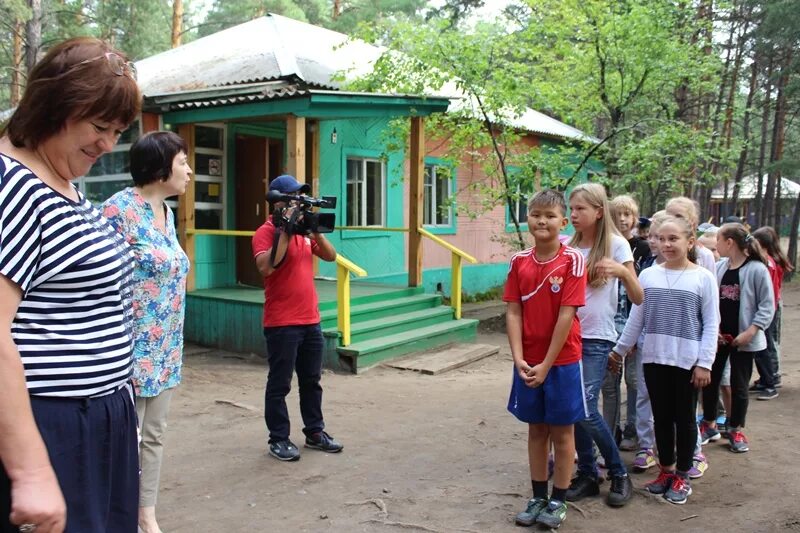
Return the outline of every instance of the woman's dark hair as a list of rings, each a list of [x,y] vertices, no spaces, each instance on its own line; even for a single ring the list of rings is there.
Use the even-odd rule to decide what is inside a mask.
[[[780,247],[779,238],[773,227],[765,226],[758,229],[752,233],[753,237],[757,240],[766,253],[786,272],[791,272],[794,268],[787,256]]]
[[[44,141],[60,132],[69,120],[80,120],[92,118],[110,122],[117,121],[127,127],[134,121],[141,109],[141,93],[130,69],[126,66],[120,75],[116,74],[106,54],[117,55],[114,59],[125,64],[128,60],[126,56],[102,40],[86,37],[80,37],[67,40],[51,48],[48,52],[34,67],[28,77],[26,89],[18,106],[3,131],[7,135],[14,146],[35,149]]]
[[[718,233],[725,239],[732,239],[737,247],[749,258],[761,262],[768,267],[768,261],[765,253],[760,245],[758,240],[751,235],[743,225],[739,223],[726,223],[721,226]]]
[[[134,143],[129,152],[130,162],[130,171],[135,186],[143,186],[158,181],[167,181],[171,175],[174,158],[181,152],[188,153],[188,146],[184,139],[172,132],[166,131],[146,133]]]

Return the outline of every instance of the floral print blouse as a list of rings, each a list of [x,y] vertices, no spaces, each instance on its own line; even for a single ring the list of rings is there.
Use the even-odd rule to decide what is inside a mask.
[[[133,299],[134,331],[134,364],[133,381],[137,397],[153,397],[165,390],[177,386],[181,379],[186,281],[190,266],[188,258],[180,246],[177,238],[173,212],[164,204],[166,215],[166,230],[156,227],[154,213],[149,203],[133,188],[128,188],[114,195],[103,204],[103,214],[124,237],[133,250],[135,258]]]

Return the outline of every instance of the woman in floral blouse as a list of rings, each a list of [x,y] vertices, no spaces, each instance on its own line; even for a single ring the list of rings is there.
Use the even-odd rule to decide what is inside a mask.
[[[139,513],[139,528],[143,533],[161,533],[155,517],[155,509],[169,403],[174,389],[180,382],[182,357],[186,278],[190,267],[188,258],[178,243],[173,214],[165,202],[166,198],[184,193],[192,172],[187,162],[187,145],[182,138],[171,132],[152,132],[141,137],[130,149],[130,167],[134,185],[114,195],[104,205],[104,215],[125,238],[134,251],[135,258],[133,306],[134,318],[134,383],[141,436],[140,452],[141,470]]]

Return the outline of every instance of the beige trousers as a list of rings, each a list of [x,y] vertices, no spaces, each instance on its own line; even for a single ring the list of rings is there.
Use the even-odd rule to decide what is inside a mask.
[[[140,460],[141,470],[139,507],[152,507],[156,504],[163,453],[163,441],[167,426],[167,418],[170,402],[174,388],[165,390],[155,397],[136,397],[135,401],[140,430]]]

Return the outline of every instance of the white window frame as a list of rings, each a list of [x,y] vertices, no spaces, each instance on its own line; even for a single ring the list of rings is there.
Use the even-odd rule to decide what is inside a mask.
[[[345,177],[346,181],[345,185],[346,191],[349,184],[361,182],[362,196],[359,200],[360,216],[360,220],[351,225],[350,221],[345,221],[350,225],[361,227],[384,227],[386,224],[386,219],[387,215],[386,204],[387,185],[386,180],[386,165],[384,161],[378,158],[354,155],[346,156],[346,162],[357,161],[361,163],[361,180],[352,180],[348,173]],[[366,224],[367,210],[367,177],[367,162],[377,163],[380,169],[381,196],[380,200],[381,218],[380,223],[370,225]],[[347,215],[349,202],[354,200],[347,196],[345,208],[345,218]],[[349,169],[349,164],[345,164],[345,170]]]
[[[451,166],[435,163],[425,163],[424,168],[430,171],[423,176],[423,202],[428,203],[428,211],[432,221],[426,221],[423,218],[423,225],[434,228],[449,228],[453,227],[454,217],[453,206],[450,200],[453,193],[452,188],[453,170]],[[439,167],[448,169],[448,175],[446,179],[447,185],[448,195],[446,199],[448,206],[447,223],[436,223],[436,218],[439,211],[437,207],[438,192],[436,171]],[[431,184],[426,183],[427,176],[430,176]]]

